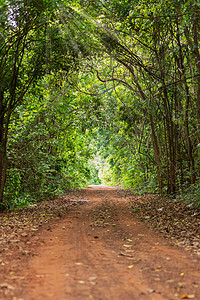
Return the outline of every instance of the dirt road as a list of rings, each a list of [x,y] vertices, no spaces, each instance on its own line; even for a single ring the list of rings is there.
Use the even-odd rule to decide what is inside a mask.
[[[52,300],[83,300],[88,299],[103,300],[162,299],[200,299],[200,263],[199,258],[183,250],[169,245],[168,242],[145,228],[143,224],[134,219],[130,212],[128,200],[119,198],[116,188],[91,188],[84,189],[80,198],[82,205],[75,206],[66,213],[66,217],[40,231],[37,236],[40,242],[35,254],[29,261],[18,293],[12,300]]]

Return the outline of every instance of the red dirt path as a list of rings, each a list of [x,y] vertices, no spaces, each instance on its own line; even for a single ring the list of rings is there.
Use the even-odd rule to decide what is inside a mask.
[[[70,209],[64,218],[45,227],[38,232],[37,236],[32,238],[31,245],[35,255],[29,259],[22,259],[20,268],[23,279],[10,300],[83,300],[87,299],[102,300],[165,299],[200,299],[200,262],[199,258],[182,249],[170,246],[168,241],[160,237],[151,231],[147,230],[143,224],[134,219],[129,210],[129,201],[118,197],[117,189],[101,188],[91,188],[84,189],[81,195],[84,204]],[[36,239],[40,246],[36,248],[34,244]]]

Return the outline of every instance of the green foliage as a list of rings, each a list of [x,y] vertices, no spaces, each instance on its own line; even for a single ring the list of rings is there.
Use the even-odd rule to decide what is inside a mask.
[[[200,206],[200,187],[199,180],[193,185],[188,185],[188,184],[182,187],[182,191],[176,196],[176,201],[183,201],[189,205],[195,207],[199,208]]]
[[[0,135],[1,139],[0,164],[0,179],[4,183],[6,166],[6,149],[9,160],[7,180],[5,190],[5,200],[9,206],[22,205],[64,193],[67,188],[102,183],[121,185],[139,192],[165,192],[173,194],[191,184],[193,202],[198,203],[198,187],[200,152],[200,98],[199,37],[200,33],[199,20],[199,4],[195,1],[120,1],[116,0],[100,1],[37,1],[18,1],[2,2],[0,17],[0,76],[1,80],[0,95]]]
[[[99,38],[106,56],[103,61],[104,65],[95,63],[94,68],[98,73],[98,77],[101,82],[105,83],[107,90],[112,89],[113,93],[111,102],[115,103],[115,113],[111,112],[111,124],[109,128],[117,139],[116,132],[120,134],[120,147],[115,144],[114,158],[114,172],[118,178],[123,178],[128,186],[137,182],[139,186],[148,182],[156,189],[155,182],[159,185],[160,191],[174,194],[184,183],[188,181],[193,184],[199,175],[199,153],[198,146],[199,142],[200,102],[200,81],[198,80],[200,72],[199,63],[200,58],[198,41],[200,32],[199,21],[199,7],[196,1],[162,1],[158,2],[141,0],[136,2],[131,1],[96,1],[87,7],[90,13],[92,8],[98,13],[95,17],[96,25],[98,29],[95,33]],[[150,177],[146,181],[142,156],[144,156]],[[127,142],[132,150],[127,150]],[[128,157],[128,163],[122,159]],[[110,110],[105,106],[106,113]],[[103,102],[106,103],[106,95]]]
[[[33,92],[27,95],[27,102],[17,109],[10,125],[10,134],[8,150],[9,161],[7,181],[5,192],[5,200],[10,207],[19,206],[59,195],[64,194],[67,189],[85,185],[90,178],[90,172],[87,161],[91,156],[91,152],[90,148],[84,148],[85,142],[88,137],[83,135],[80,127],[77,123],[79,112],[75,110],[76,104],[70,87],[62,86],[63,94],[59,96],[57,88],[46,88],[47,82],[52,82],[50,75],[49,81],[41,82]],[[38,95],[43,96],[38,99]],[[57,77],[57,82],[59,81],[59,77]]]

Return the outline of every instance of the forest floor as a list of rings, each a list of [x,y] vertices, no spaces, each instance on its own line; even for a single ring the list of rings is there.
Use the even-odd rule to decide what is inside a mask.
[[[128,191],[116,188],[96,187],[90,187],[56,200],[46,202],[26,208],[0,214],[0,299],[13,300],[81,300],[89,299],[100,300],[165,299],[200,299],[200,261],[199,226],[200,220],[199,211],[183,203],[173,202],[148,195],[144,196],[134,195]]]

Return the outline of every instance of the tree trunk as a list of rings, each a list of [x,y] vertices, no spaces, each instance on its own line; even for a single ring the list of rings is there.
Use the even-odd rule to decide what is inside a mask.
[[[163,180],[162,176],[161,161],[160,153],[159,149],[156,135],[154,127],[153,118],[151,114],[150,113],[149,119],[150,117],[151,134],[151,138],[153,146],[154,153],[155,157],[156,165],[158,173],[158,180],[160,193],[162,194],[163,190]]]
[[[179,67],[180,78],[183,77],[183,84],[185,89],[186,97],[185,114],[184,118],[185,132],[187,144],[187,148],[188,156],[190,171],[191,175],[190,176],[190,180],[191,184],[194,184],[196,180],[195,167],[195,162],[193,152],[193,147],[192,142],[190,137],[189,126],[189,109],[191,100],[190,99],[190,92],[188,84],[186,78],[186,73],[184,65],[184,61],[182,51],[182,47],[180,39],[178,23],[177,24],[177,40],[179,48],[179,60],[177,60]],[[191,39],[187,36],[188,32],[186,29],[186,37],[191,47]],[[198,106],[198,101],[200,101],[200,93],[198,96],[198,91],[197,92],[197,108]],[[198,121],[200,120],[200,115],[198,111],[199,107],[197,110],[197,117]],[[200,60],[200,56],[197,50],[196,55]],[[198,78],[199,84],[197,88],[198,88],[199,91],[200,86],[200,82]],[[199,126],[199,122],[198,122],[198,126]]]
[[[2,209],[6,207],[6,203],[4,203],[4,198],[3,200],[4,193],[4,189],[6,181],[6,175],[8,163],[7,154],[7,143],[8,127],[10,119],[11,111],[9,110],[5,117],[5,113],[4,108],[1,100],[0,117],[0,209]]]
[[[3,197],[5,184],[6,180],[6,173],[8,162],[5,149],[1,149],[3,150],[0,150],[0,209],[1,209],[6,206],[5,205],[3,201]]]
[[[191,49],[192,55],[194,59],[196,64],[197,80],[197,85],[196,102],[196,106],[198,125],[198,129],[197,134],[199,139],[200,121],[200,56],[198,40],[199,40],[198,35],[199,14],[198,11],[199,11],[198,7],[196,7],[195,12],[196,14],[194,18],[192,30],[193,35],[193,39],[191,38],[191,34],[188,29],[189,28],[185,27],[184,32],[186,39],[187,43]]]
[[[7,162],[6,147],[6,142],[4,134],[4,131],[2,130],[2,126],[0,126],[0,209],[1,209],[5,206],[3,202],[3,196],[6,179]]]

